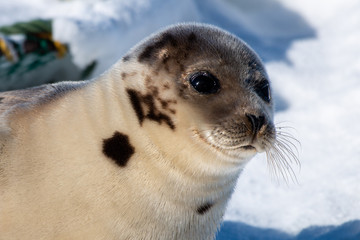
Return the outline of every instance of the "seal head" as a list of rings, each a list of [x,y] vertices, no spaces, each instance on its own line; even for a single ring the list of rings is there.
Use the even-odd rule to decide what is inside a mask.
[[[174,109],[175,115],[170,112],[161,118],[171,129],[182,128],[189,130],[203,143],[208,145],[211,150],[235,159],[242,159],[264,151],[273,144],[275,136],[275,128],[273,122],[273,104],[269,79],[259,58],[250,47],[237,37],[218,28],[194,24],[196,25],[178,25],[152,36],[141,43],[131,52],[122,59],[126,63],[139,63],[152,70],[143,73],[147,76],[143,95],[160,96],[162,91],[166,95],[167,88],[172,91],[170,95],[177,96],[172,100],[178,105]],[[143,118],[139,112],[139,108],[133,102],[141,123]],[[135,90],[130,89],[130,96],[134,100]],[[170,106],[171,102],[162,105]]]

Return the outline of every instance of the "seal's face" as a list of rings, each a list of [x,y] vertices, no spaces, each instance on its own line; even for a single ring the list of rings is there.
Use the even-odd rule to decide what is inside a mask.
[[[263,151],[271,145],[275,137],[275,129],[273,123],[273,116],[271,94],[269,81],[263,71],[258,69],[254,70],[252,66],[241,66],[240,64],[224,66],[220,64],[217,66],[208,67],[204,66],[196,66],[183,80],[183,84],[187,86],[185,98],[197,109],[201,116],[202,122],[194,127],[193,132],[203,141],[218,150],[228,155],[236,157],[251,155]],[[245,72],[236,71],[237,65],[241,69],[246,69]]]
[[[145,84],[151,96],[159,96],[158,110],[163,108],[159,105],[173,106],[172,112],[165,109],[159,111],[157,116],[161,116],[164,123],[174,130],[181,126],[203,143],[213,150],[234,158],[249,157],[270,147],[275,139],[275,128],[273,122],[273,106],[269,80],[261,62],[254,52],[239,39],[234,36],[216,28],[211,28],[195,25],[191,28],[184,28],[180,25],[152,37],[136,48],[135,54],[126,56],[123,60],[127,61],[132,58],[136,58],[137,62],[151,66],[152,71]],[[166,86],[171,91],[166,94]],[[156,98],[152,105],[156,107]]]

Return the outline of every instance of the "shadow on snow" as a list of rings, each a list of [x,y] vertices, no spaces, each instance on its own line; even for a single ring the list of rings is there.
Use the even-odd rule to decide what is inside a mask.
[[[275,240],[360,240],[360,220],[353,220],[338,226],[312,226],[304,229],[298,234],[294,236],[286,233],[279,230],[268,228],[263,228],[251,226],[244,223],[240,222],[225,221],[222,226],[220,231],[217,236],[216,240]]]

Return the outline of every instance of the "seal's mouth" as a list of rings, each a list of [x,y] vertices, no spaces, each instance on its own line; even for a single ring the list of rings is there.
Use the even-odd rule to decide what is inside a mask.
[[[259,151],[257,149],[255,146],[249,144],[245,145],[239,144],[240,145],[228,146],[224,146],[213,143],[207,138],[201,135],[199,131],[195,130],[193,130],[193,132],[197,138],[198,138],[207,145],[211,147],[211,148],[223,153],[223,154],[233,156],[238,157],[239,154],[244,153],[248,154],[251,153],[253,154]]]
[[[256,150],[256,148],[254,146],[250,145],[245,145],[247,146],[242,146],[239,148],[246,150]]]

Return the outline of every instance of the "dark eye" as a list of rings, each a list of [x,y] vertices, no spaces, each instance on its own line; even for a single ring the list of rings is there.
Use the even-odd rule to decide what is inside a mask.
[[[207,72],[197,72],[190,77],[189,81],[193,88],[198,92],[202,94],[212,94],[218,92],[220,88],[219,80],[214,76],[211,74]]]
[[[270,86],[268,81],[266,80],[264,80],[255,85],[255,91],[258,95],[260,97],[266,102],[269,103],[271,101]]]

